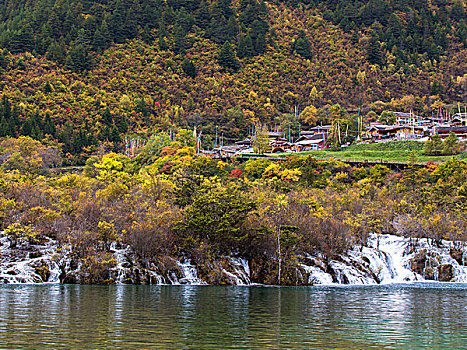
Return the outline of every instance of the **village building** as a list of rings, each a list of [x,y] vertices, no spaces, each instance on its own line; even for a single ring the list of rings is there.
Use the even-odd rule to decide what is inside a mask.
[[[408,125],[403,125],[398,128],[398,130],[396,136],[397,140],[412,140],[421,138],[424,136],[425,130],[428,130],[428,128],[422,126]]]
[[[466,140],[467,138],[467,126],[452,126],[450,127],[436,127],[434,131],[434,133],[438,135],[443,139],[447,138],[451,132],[455,134],[459,140]]]
[[[300,132],[300,136],[311,136],[317,134],[322,134],[324,133],[327,138],[328,135],[332,127],[331,125],[326,125],[324,126],[317,126],[313,127],[306,131],[302,131]]]
[[[373,124],[367,128],[364,138],[375,140],[410,140],[422,138],[429,127],[418,126],[414,125],[391,125]]]
[[[375,140],[388,139],[392,139],[396,138],[399,127],[397,126],[379,124],[374,123],[368,127],[367,128],[365,133],[363,137],[369,139]]]
[[[426,124],[424,123],[429,123],[429,120],[420,116],[416,115],[412,113],[400,112],[390,112],[396,116],[396,124],[399,125],[418,125],[420,126]]]
[[[451,121],[451,126],[467,126],[467,113],[457,113],[453,115]]]
[[[298,138],[295,143],[295,150],[300,152],[301,151],[312,151],[319,150],[325,148],[325,141],[326,143],[325,134],[323,133],[316,133],[318,134],[310,135],[303,135]]]

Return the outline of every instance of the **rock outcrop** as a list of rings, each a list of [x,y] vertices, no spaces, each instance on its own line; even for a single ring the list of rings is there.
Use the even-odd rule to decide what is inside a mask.
[[[12,246],[4,233],[0,231],[0,283],[107,283],[130,284],[189,284],[248,285],[254,283],[276,283],[277,279],[271,277],[268,281],[256,280],[253,276],[260,276],[254,271],[257,266],[240,257],[224,256],[213,262],[207,267],[198,266],[185,256],[172,256],[156,257],[150,262],[141,262],[129,246],[125,246],[118,242],[111,243],[108,254],[109,259],[103,264],[94,266],[88,262],[77,259],[69,247],[49,238],[36,242]],[[367,284],[396,283],[416,281],[467,282],[467,268],[464,264],[467,253],[467,245],[457,242],[444,241],[433,244],[427,239],[414,240],[392,235],[371,235],[366,246],[353,248],[344,255],[331,258],[312,253],[299,257],[299,261],[292,272],[298,285],[329,284]]]

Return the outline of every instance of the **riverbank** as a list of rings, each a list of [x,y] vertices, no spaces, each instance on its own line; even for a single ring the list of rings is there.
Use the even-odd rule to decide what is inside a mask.
[[[256,268],[245,258],[237,256],[223,256],[212,264],[212,271],[205,272],[205,268],[192,263],[183,252],[178,256],[168,256],[160,257],[147,266],[138,258],[130,246],[125,246],[118,242],[111,243],[107,263],[90,266],[92,262],[75,259],[75,252],[67,246],[50,239],[33,244],[27,243],[14,247],[2,232],[0,238],[0,283],[70,283],[139,284],[242,285],[261,284],[266,281],[255,278],[251,270]],[[393,235],[380,235],[372,234],[365,246],[355,246],[346,253],[329,258],[319,254],[308,254],[297,257],[299,262],[294,272],[297,276],[297,285],[341,285],[345,284],[358,285],[384,284],[423,281],[460,282],[467,283],[467,245],[462,242],[441,241],[437,242],[427,239],[411,239]],[[101,276],[101,280],[90,280],[89,274]],[[218,276],[214,280],[211,275]]]

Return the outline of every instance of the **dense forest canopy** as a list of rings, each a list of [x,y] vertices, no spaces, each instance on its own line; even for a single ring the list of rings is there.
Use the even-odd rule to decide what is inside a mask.
[[[29,1],[7,0],[0,3],[0,90],[4,96],[0,126],[0,136],[28,135],[40,140],[47,138],[63,143],[65,152],[74,157],[95,151],[97,145],[107,144],[117,150],[126,133],[143,133],[197,125],[205,131],[205,135],[214,134],[216,125],[226,137],[237,138],[245,135],[250,124],[259,122],[269,125],[291,125],[290,112],[307,110],[306,121],[309,125],[339,117],[350,117],[358,108],[378,114],[385,110],[414,110],[420,113],[429,113],[436,108],[465,101],[467,92],[466,57],[467,31],[464,0],[328,1],[258,1],[254,0],[186,1],[131,0],[127,1],[59,1],[45,0]],[[331,106],[342,106],[343,113],[334,114]]]

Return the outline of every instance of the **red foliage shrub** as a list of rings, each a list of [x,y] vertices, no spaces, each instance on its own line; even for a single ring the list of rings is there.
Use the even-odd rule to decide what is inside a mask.
[[[243,173],[242,170],[238,169],[233,169],[230,174],[230,178],[239,178],[241,177]]]

